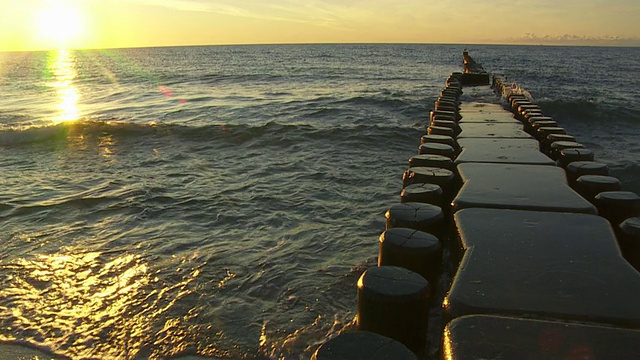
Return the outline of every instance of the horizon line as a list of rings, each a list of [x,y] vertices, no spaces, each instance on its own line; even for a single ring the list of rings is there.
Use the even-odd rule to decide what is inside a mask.
[[[305,46],[314,45],[449,45],[472,46],[476,45],[483,46],[500,46],[563,47],[608,47],[631,48],[640,47],[640,44],[619,44],[603,42],[583,43],[568,43],[556,42],[548,43],[531,41],[529,42],[481,42],[477,43],[457,42],[280,42],[250,43],[228,43],[206,44],[189,44],[167,45],[137,45],[117,47],[104,47],[58,48],[23,50],[0,50],[0,53],[15,53],[38,52],[44,52],[65,50],[70,51],[95,50],[145,49],[162,48],[201,47],[226,46],[268,46],[301,45]]]

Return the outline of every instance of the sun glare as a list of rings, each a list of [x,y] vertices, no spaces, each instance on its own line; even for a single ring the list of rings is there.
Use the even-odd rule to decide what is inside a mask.
[[[68,2],[60,0],[49,0],[36,12],[35,23],[37,37],[52,47],[63,48],[72,47],[82,34],[84,30],[84,19],[78,8],[74,7]]]
[[[53,120],[56,122],[66,122],[78,120],[80,116],[80,112],[78,106],[78,102],[80,98],[78,90],[73,83],[76,76],[76,71],[74,65],[75,61],[72,54],[66,50],[60,50],[55,53],[55,58],[52,57],[50,65],[55,81],[50,84],[56,91],[60,101],[56,108],[58,114]]]

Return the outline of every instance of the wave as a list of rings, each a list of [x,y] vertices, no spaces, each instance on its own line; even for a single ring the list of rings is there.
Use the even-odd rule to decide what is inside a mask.
[[[102,197],[81,197],[57,200],[59,199],[20,206],[3,204],[0,208],[0,213],[3,218],[10,218],[18,216],[27,216],[54,209],[62,208],[68,214],[76,211],[85,213],[95,211],[92,209],[101,208],[105,208],[110,204],[120,201],[116,198]]]
[[[345,76],[338,73],[332,74],[324,74],[320,77],[307,69],[301,69],[297,71],[294,69],[288,73],[264,73],[242,74],[209,73],[199,74],[171,74],[158,79],[163,85],[169,86],[173,85],[192,84],[209,86],[230,85],[265,83],[275,84],[280,83],[288,84],[293,81],[302,83],[309,82],[323,82],[329,79],[338,79]]]
[[[554,118],[585,123],[597,122],[614,123],[629,123],[637,125],[640,124],[640,109],[636,108],[620,103],[616,104],[592,99],[561,99],[557,100],[541,99],[538,103],[543,112]]]
[[[611,174],[609,175],[616,177],[621,181],[623,190],[638,193],[640,193],[640,163],[636,162],[624,162],[621,164],[612,166],[610,170]]]
[[[67,128],[61,125],[57,126],[46,126],[38,127],[38,126],[19,129],[9,129],[0,132],[0,146],[11,146],[35,143],[47,141],[52,141],[58,139],[66,138]]]
[[[406,107],[408,105],[407,102],[399,99],[395,99],[391,97],[387,96],[377,96],[357,96],[346,99],[339,101],[339,103],[346,104],[355,105],[374,106],[378,106],[390,109]]]
[[[192,75],[187,79],[181,76],[174,75],[166,79],[171,83],[175,83],[194,82],[204,84],[213,85],[223,83],[233,83],[233,84],[250,82],[249,83],[268,81],[286,80],[284,76],[271,74],[206,74],[193,77]]]
[[[13,147],[37,143],[60,142],[70,142],[80,138],[85,139],[96,139],[108,136],[121,139],[133,138],[137,140],[154,139],[159,139],[167,137],[177,137],[185,141],[204,142],[212,142],[222,140],[236,144],[243,143],[259,137],[267,137],[276,141],[283,141],[290,138],[294,135],[330,138],[340,136],[346,132],[357,135],[362,134],[388,133],[389,130],[402,134],[407,132],[407,129],[412,129],[421,124],[398,124],[398,122],[389,122],[385,124],[349,123],[338,126],[331,124],[324,125],[299,123],[289,124],[284,124],[272,121],[261,124],[214,124],[202,126],[193,126],[174,124],[160,124],[152,123],[142,124],[113,121],[80,120],[72,122],[62,123],[46,126],[35,126],[23,128],[0,130],[0,147]],[[317,111],[316,116],[321,114],[330,115],[335,112],[328,110]]]

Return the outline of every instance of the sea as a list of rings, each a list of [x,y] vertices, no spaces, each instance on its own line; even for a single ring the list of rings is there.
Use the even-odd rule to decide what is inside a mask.
[[[354,326],[357,278],[376,262],[379,236],[385,227],[384,211],[400,201],[401,178],[427,127],[428,114],[450,73],[461,70],[463,48],[489,72],[499,73],[528,91],[541,108],[609,167],[611,175],[620,178],[624,190],[640,192],[640,47],[599,47],[389,44],[211,46],[0,53],[0,341],[6,349],[38,350],[37,358],[106,359],[212,358],[217,359],[308,359],[323,341]]]

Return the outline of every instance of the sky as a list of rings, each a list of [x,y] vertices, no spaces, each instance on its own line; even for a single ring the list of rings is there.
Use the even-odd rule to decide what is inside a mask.
[[[0,51],[23,51],[65,48],[107,48],[192,45],[301,43],[421,43],[609,45],[640,46],[640,0],[634,0],[412,0],[41,0],[0,0]]]

